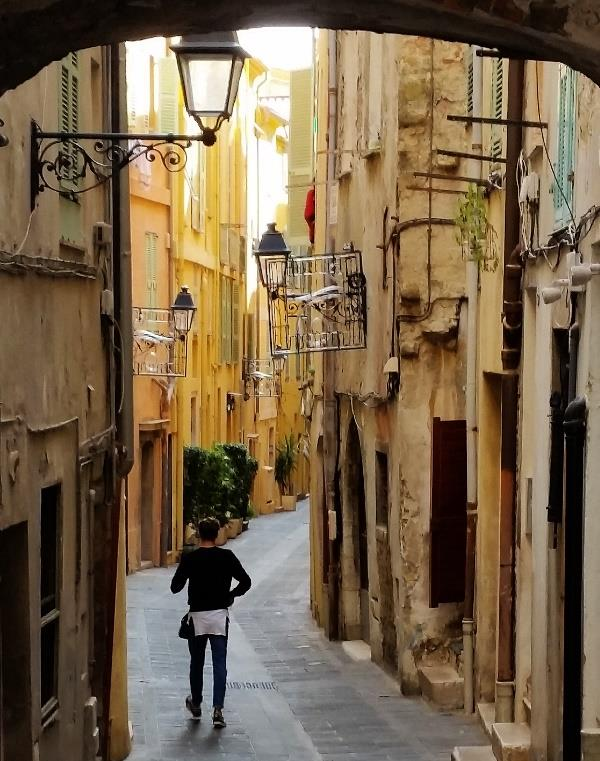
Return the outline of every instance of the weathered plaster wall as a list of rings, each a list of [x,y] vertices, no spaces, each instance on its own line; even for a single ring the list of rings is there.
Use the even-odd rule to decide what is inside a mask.
[[[0,173],[5,180],[0,191],[0,207],[3,223],[0,232],[0,301],[3,361],[0,367],[2,430],[0,530],[26,520],[28,528],[28,557],[20,570],[28,582],[31,653],[21,678],[31,680],[31,704],[22,708],[32,728],[32,738],[19,745],[16,761],[32,759],[37,744],[40,757],[58,760],[66,755],[90,759],[93,738],[84,732],[85,703],[103,677],[90,668],[95,656],[94,612],[91,580],[99,550],[93,541],[96,509],[106,513],[103,490],[103,454],[111,451],[107,330],[101,326],[100,291],[108,286],[105,254],[92,246],[92,223],[106,219],[103,191],[92,191],[79,207],[83,245],[78,249],[59,243],[62,198],[46,190],[30,218],[29,203],[29,128],[31,117],[50,130],[56,127],[58,98],[57,67],[51,66],[35,79],[1,99],[0,105],[12,133],[11,145],[0,153]],[[42,729],[40,719],[40,489],[59,482],[61,486],[59,565],[60,638],[58,696],[62,719]],[[101,54],[98,50],[81,53],[81,127],[89,130],[93,114],[102,119]],[[96,436],[100,454],[89,456],[90,445]]]
[[[409,186],[426,186],[426,181],[413,178],[413,171],[447,171],[450,175],[463,173],[455,162],[435,157],[436,147],[464,150],[465,130],[446,121],[446,114],[464,112],[465,70],[462,46],[408,37],[383,36],[380,67],[374,71],[372,63],[379,40],[365,33],[344,32],[338,34],[338,184],[336,249],[350,241],[362,251],[368,298],[368,349],[335,354],[335,390],[341,401],[340,423],[343,529],[342,560],[342,611],[344,636],[352,638],[362,635],[356,539],[356,517],[350,502],[356,474],[346,466],[348,432],[354,419],[360,437],[364,477],[369,558],[369,609],[371,650],[378,661],[390,652],[390,596],[392,601],[397,669],[408,692],[417,689],[416,667],[420,662],[443,661],[459,665],[460,605],[429,606],[429,551],[431,420],[435,415],[445,419],[464,419],[464,317],[461,306],[464,295],[464,265],[452,222],[456,212],[456,195],[434,193],[430,210],[427,192],[412,191]],[[385,207],[402,222],[431,216],[449,221],[432,227],[429,284],[427,224],[420,223],[402,233],[398,250],[386,250],[388,276],[383,286],[383,214]],[[376,525],[376,451],[388,451],[390,522],[387,529]],[[387,401],[383,367],[391,352],[394,315],[403,315],[394,352],[401,355],[401,385],[397,400]],[[377,117],[376,99],[380,97],[382,112],[378,146],[366,143]],[[381,544],[389,542],[390,574],[382,564]],[[319,66],[320,81],[326,83],[326,67]],[[319,164],[317,182],[324,180],[324,167]],[[327,124],[320,114],[319,125]]]

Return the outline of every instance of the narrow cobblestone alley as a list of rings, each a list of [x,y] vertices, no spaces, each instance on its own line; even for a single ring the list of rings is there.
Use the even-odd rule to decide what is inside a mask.
[[[187,761],[191,758],[226,761],[256,760],[261,761],[341,761],[348,758],[363,761],[419,761],[443,759],[448,761],[453,746],[486,744],[475,720],[439,712],[421,700],[402,697],[395,681],[369,661],[354,661],[338,643],[329,643],[313,623],[308,608],[308,503],[302,503],[296,513],[279,514],[254,520],[249,531],[228,545],[239,557],[253,579],[253,588],[232,609],[226,709],[227,729],[216,733],[208,720],[193,723],[183,705],[188,689],[188,655],[186,643],[177,637],[178,622],[186,607],[185,592],[174,597],[168,587],[174,569],[155,569],[135,574],[128,579],[128,630],[130,711],[134,737],[131,761]],[[212,686],[207,664],[206,699]]]

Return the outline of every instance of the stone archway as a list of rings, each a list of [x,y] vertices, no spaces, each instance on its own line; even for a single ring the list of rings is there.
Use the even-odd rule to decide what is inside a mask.
[[[242,0],[218,0],[212,3],[200,3],[195,0],[70,0],[0,0],[0,94],[30,78],[45,65],[74,50],[128,39],[269,25],[308,25],[326,28],[355,29],[429,36],[493,47],[515,57],[561,60],[600,83],[600,0],[440,0],[371,0],[368,4],[357,0],[324,0],[319,3],[303,0],[292,3],[281,3],[276,0],[256,0],[250,5]]]

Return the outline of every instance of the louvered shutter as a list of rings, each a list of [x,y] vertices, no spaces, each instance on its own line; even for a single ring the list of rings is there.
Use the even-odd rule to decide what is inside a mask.
[[[286,239],[289,244],[306,243],[308,239],[308,228],[304,218],[306,196],[312,180],[313,172],[312,158],[313,150],[312,108],[313,98],[311,70],[303,70],[290,73],[290,126],[288,168],[288,226]]]
[[[227,353],[226,349],[227,335],[227,326],[226,309],[227,305],[226,290],[226,278],[223,276],[220,277],[220,326],[221,348],[220,354],[222,363],[226,362]]]
[[[576,100],[576,73],[562,63],[559,68],[558,115],[557,121],[556,158],[555,170],[556,178],[553,189],[553,197],[556,223],[560,225],[565,224],[569,221],[573,202],[573,179],[575,144]]]
[[[60,68],[59,117],[59,131],[64,132],[79,132],[79,56],[78,52],[72,52],[61,61]],[[73,147],[62,145],[61,153],[69,163],[69,167],[61,184],[61,189],[67,192],[77,190],[78,186],[77,176],[77,153]]]
[[[464,420],[443,421],[434,417],[432,427],[431,497],[430,546],[430,605],[435,608],[439,603],[459,602],[464,599],[465,584],[466,522],[466,491],[467,469],[466,446],[466,424]]]
[[[466,54],[467,58],[466,75],[466,107],[467,115],[473,115],[474,97],[474,70],[473,57],[475,54],[475,48],[469,48]]]
[[[491,104],[491,114],[492,118],[499,119],[503,118],[503,102],[504,68],[503,61],[500,57],[493,60],[492,79]],[[495,158],[501,156],[503,147],[502,132],[503,128],[498,125],[492,125],[491,132],[490,154]]]
[[[178,97],[179,79],[176,61],[174,57],[166,57],[158,60],[158,75],[159,85],[158,114],[159,132],[164,133],[178,133]]]
[[[226,356],[226,363],[231,363],[232,359],[232,282],[228,277],[226,280]]]
[[[145,255],[146,277],[146,308],[156,308],[157,304],[157,248],[158,234],[151,232],[146,232],[145,237]]]
[[[232,362],[235,363],[239,361],[240,344],[239,337],[240,332],[239,317],[240,312],[239,308],[240,292],[239,284],[235,281],[232,286],[232,307],[231,311],[232,317]]]

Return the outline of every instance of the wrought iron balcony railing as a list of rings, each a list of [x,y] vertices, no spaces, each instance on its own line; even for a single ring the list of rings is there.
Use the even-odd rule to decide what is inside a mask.
[[[187,337],[185,333],[180,333],[176,330],[172,309],[164,309],[133,307],[133,359],[134,375],[181,377],[186,376],[187,356]]]
[[[244,397],[279,397],[281,393],[280,371],[276,367],[276,363],[272,358],[264,359],[258,359],[244,358],[243,363],[243,373]]]
[[[285,356],[290,354],[358,349],[366,347],[366,281],[362,266],[362,256],[360,251],[344,251],[340,253],[290,257],[286,260],[275,258],[267,262],[267,287],[269,298],[269,316],[271,351],[273,356]]]

